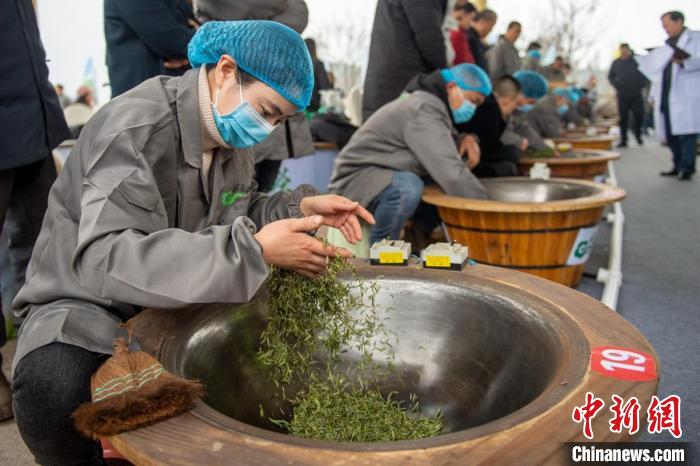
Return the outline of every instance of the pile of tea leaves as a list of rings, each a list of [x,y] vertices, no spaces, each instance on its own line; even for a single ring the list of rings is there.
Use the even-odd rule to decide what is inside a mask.
[[[421,418],[418,400],[413,394],[408,406],[392,398],[395,394],[382,395],[375,382],[392,370],[393,353],[391,339],[376,311],[375,297],[379,289],[377,283],[341,279],[340,274],[347,269],[354,274],[347,261],[339,257],[329,261],[327,272],[312,280],[293,272],[273,268],[268,279],[267,325],[262,333],[258,360],[268,368],[271,381],[282,400],[292,406],[291,420],[278,419],[285,412],[271,413],[270,420],[295,436],[318,440],[361,442],[376,442],[425,438],[438,435],[444,426],[441,414],[428,418]],[[350,351],[357,352],[358,357],[341,363],[340,356]],[[261,416],[267,415],[261,406]]]

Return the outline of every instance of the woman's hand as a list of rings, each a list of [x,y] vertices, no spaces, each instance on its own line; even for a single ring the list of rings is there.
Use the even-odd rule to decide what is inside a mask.
[[[467,135],[463,137],[460,143],[459,150],[460,156],[467,157],[467,165],[471,170],[478,165],[480,161],[481,155],[480,146],[476,139],[473,135]]]
[[[349,243],[355,244],[362,239],[362,229],[359,222],[358,217],[372,225],[375,223],[374,217],[357,202],[354,202],[344,197],[336,195],[322,195],[303,198],[299,206],[302,213],[306,216],[318,215],[322,216],[322,224],[339,229]]]
[[[341,256],[346,258],[352,255],[349,251],[328,245],[305,233],[317,229],[323,224],[324,218],[320,215],[296,219],[289,219],[272,222],[261,229],[254,237],[261,245],[264,259],[266,263],[277,266],[283,269],[292,270],[305,276],[312,278],[325,271],[329,257]]]

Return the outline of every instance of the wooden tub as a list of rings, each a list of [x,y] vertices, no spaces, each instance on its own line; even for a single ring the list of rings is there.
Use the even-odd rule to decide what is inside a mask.
[[[615,139],[615,137],[610,135],[602,135],[598,136],[585,136],[565,137],[555,138],[554,141],[556,144],[565,143],[570,143],[573,149],[589,149],[612,150]]]
[[[593,238],[606,206],[622,199],[626,191],[608,185],[573,179],[532,180],[524,178],[493,178],[481,180],[493,200],[478,200],[447,196],[438,187],[427,187],[422,200],[437,207],[450,239],[469,247],[469,256],[481,263],[516,269],[546,278],[568,286],[575,286],[581,279],[589,256]]]
[[[519,165],[519,173],[524,176],[528,176],[532,167],[536,163],[544,163],[550,168],[552,177],[582,179],[594,181],[605,175],[607,171],[608,162],[616,160],[620,158],[620,154],[616,152],[600,150],[586,149],[588,150],[575,150],[570,152],[564,153],[557,157],[528,157],[526,153],[520,158]]]
[[[645,363],[656,365],[657,358],[652,347],[632,325],[598,301],[550,281],[511,270],[480,265],[466,267],[464,271],[425,270],[414,264],[405,267],[369,266],[366,261],[355,261],[359,280],[368,280],[379,283],[377,301],[390,329],[401,336],[395,348],[398,374],[418,394],[422,409],[443,408],[446,431],[431,439],[375,443],[349,443],[308,440],[292,437],[261,423],[258,409],[270,396],[270,389],[254,383],[255,369],[250,355],[256,352],[265,308],[255,301],[246,305],[211,304],[171,310],[146,310],[132,320],[132,329],[142,348],[159,359],[172,372],[201,379],[207,389],[207,398],[188,413],[136,431],[112,437],[110,442],[128,459],[137,465],[303,465],[326,466],[459,465],[463,464],[504,465],[567,464],[568,442],[585,441],[581,425],[571,421],[574,408],[584,404],[587,391],[606,401],[605,409],[591,420],[595,441],[629,441],[637,437],[624,429],[618,434],[609,430],[611,396],[636,397],[645,408],[657,389],[658,377],[650,371],[641,381],[621,380],[616,370],[603,374],[593,362],[606,346],[630,349],[609,354],[614,362],[630,363],[630,351],[644,355]],[[399,400],[408,394],[396,394]]]

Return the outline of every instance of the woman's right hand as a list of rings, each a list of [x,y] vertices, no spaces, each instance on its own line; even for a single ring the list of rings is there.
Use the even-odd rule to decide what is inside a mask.
[[[263,257],[266,263],[285,269],[294,271],[311,278],[325,271],[329,257],[334,257],[338,255],[345,257],[351,257],[351,253],[344,249],[330,246],[307,234],[307,232],[314,231],[322,225],[323,216],[317,215],[313,216],[295,219],[287,219],[273,222],[263,227],[254,237],[261,245],[263,252]]]

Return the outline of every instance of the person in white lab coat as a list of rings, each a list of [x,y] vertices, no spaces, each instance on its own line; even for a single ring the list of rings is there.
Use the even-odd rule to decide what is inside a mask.
[[[660,140],[668,143],[673,155],[673,169],[661,173],[662,176],[676,176],[681,180],[690,180],[695,173],[696,143],[700,129],[700,32],[687,29],[684,25],[684,15],[678,11],[670,11],[661,16],[662,24],[668,35],[666,45],[651,52],[639,67],[653,81],[652,92],[655,109],[655,126]]]

